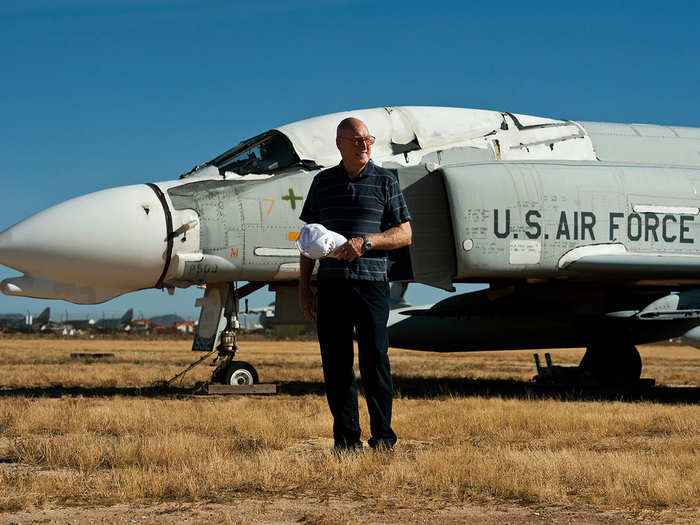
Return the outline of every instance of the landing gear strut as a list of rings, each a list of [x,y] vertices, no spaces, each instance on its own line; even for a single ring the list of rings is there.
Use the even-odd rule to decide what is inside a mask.
[[[226,325],[220,336],[220,342],[217,348],[218,354],[212,365],[216,367],[211,376],[211,383],[222,383],[228,385],[253,385],[259,383],[259,377],[255,368],[247,362],[233,360],[238,349],[237,342],[237,332],[240,326],[238,319],[240,299],[263,286],[266,283],[248,283],[239,290],[233,282],[224,307],[224,314],[226,321]]]

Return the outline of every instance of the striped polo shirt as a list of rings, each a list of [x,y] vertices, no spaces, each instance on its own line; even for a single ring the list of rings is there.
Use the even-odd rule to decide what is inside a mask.
[[[408,209],[396,176],[390,171],[377,166],[371,160],[354,179],[348,175],[341,161],[337,166],[319,172],[313,180],[303,207],[300,219],[308,224],[319,223],[331,230],[341,234],[349,239],[363,235],[380,233],[411,219]],[[379,281],[387,281],[387,251],[371,250],[352,262],[338,260],[334,258],[325,258],[321,260],[318,273],[319,280],[344,279]]]

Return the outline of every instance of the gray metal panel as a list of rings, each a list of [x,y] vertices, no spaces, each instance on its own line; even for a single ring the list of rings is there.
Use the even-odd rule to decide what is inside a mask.
[[[629,162],[647,164],[659,164],[693,166],[700,166],[700,144],[697,140],[677,138],[639,137],[628,137],[592,134],[591,137],[598,157],[601,161],[616,162]]]
[[[425,156],[421,159],[421,163],[427,163],[432,162],[441,165],[445,165],[458,163],[487,161],[496,160],[495,154],[491,149],[470,147],[459,147],[433,152]]]
[[[226,250],[230,245],[229,232],[241,230],[242,218],[241,204],[236,197],[239,190],[243,185],[222,181],[208,181],[195,182],[172,188],[167,191],[174,209],[178,210],[187,209],[194,209],[200,217],[200,244],[206,253],[221,250]]]
[[[557,273],[557,254],[577,246],[579,242],[572,239],[554,237],[562,211],[578,205],[580,198],[594,199],[594,190],[605,191],[610,180],[608,171],[597,166],[540,163],[503,162],[488,164],[444,167],[445,183],[454,223],[455,243],[457,248],[458,278],[471,279],[534,277],[551,277]],[[539,226],[528,225],[534,220]]]
[[[626,124],[597,122],[581,122],[585,129],[589,134],[602,135],[600,134],[608,135],[637,136],[632,127]]]
[[[675,137],[677,136],[674,132],[670,127],[657,125],[647,124],[632,124],[631,126],[640,136],[645,137],[656,137],[660,138],[667,137]]]
[[[700,140],[700,128],[682,127],[674,126],[670,128],[675,132],[678,137],[684,138],[695,139]]]
[[[452,291],[452,280],[456,275],[455,249],[448,203],[445,192],[442,173],[438,171],[429,174],[424,165],[398,170],[398,176],[412,219],[413,240],[409,250],[414,281]]]
[[[647,164],[657,164],[695,166],[700,166],[700,130],[693,128],[675,128],[664,126],[636,124],[632,125],[603,123],[587,123],[582,123],[589,134],[598,158],[605,162],[621,162]]]
[[[259,199],[252,199],[246,198],[241,200],[241,204],[244,228],[251,225],[261,225],[261,216],[260,203]]]
[[[241,277],[247,280],[273,280],[280,271],[281,265],[298,263],[298,255],[295,251],[293,239],[300,229],[302,224],[298,217],[313,176],[312,172],[294,171],[268,179],[244,181],[238,180],[212,180],[198,181],[169,189],[168,193],[175,209],[194,209],[200,217],[200,245],[203,252],[225,260],[238,269],[237,275],[228,277]],[[282,250],[282,255],[259,256],[255,253],[257,248]],[[297,274],[293,274],[288,278],[295,278]]]
[[[275,293],[275,314],[272,323],[276,325],[291,324],[308,324],[309,322],[305,317],[299,306],[298,289],[296,285],[292,286],[284,284],[279,284],[275,285],[270,285],[269,290]]]
[[[458,269],[457,279],[517,278],[521,276],[551,278],[563,275],[557,264],[563,254],[578,247],[613,242],[623,243],[630,253],[697,254],[696,240],[700,240],[700,220],[670,208],[698,207],[699,201],[695,189],[700,187],[700,169],[639,166],[608,166],[596,163],[514,163],[503,162],[446,167],[442,169],[453,221]],[[639,205],[662,210],[638,213],[633,208]],[[584,214],[590,226],[583,228]]]

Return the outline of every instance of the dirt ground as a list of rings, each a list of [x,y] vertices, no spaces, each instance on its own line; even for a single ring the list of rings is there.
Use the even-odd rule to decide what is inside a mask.
[[[202,524],[216,523],[235,524],[296,524],[325,525],[402,523],[454,525],[477,523],[481,525],[560,524],[623,524],[698,523],[699,513],[691,509],[685,512],[678,511],[642,512],[636,514],[611,511],[599,511],[593,508],[576,508],[544,506],[522,506],[511,504],[449,505],[432,502],[411,502],[410,507],[388,507],[379,511],[361,501],[348,501],[336,499],[300,498],[284,497],[272,500],[242,498],[238,501],[225,503],[196,503],[192,504],[166,503],[151,505],[119,505],[104,507],[80,507],[45,510],[38,509],[14,513],[0,514],[0,525],[34,523],[81,524],[154,524],[179,523]]]

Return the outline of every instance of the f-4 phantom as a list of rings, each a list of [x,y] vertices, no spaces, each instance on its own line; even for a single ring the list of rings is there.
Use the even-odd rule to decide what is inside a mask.
[[[5,294],[63,300],[84,304],[98,303],[138,289],[205,286],[194,350],[219,349],[221,362],[214,379],[230,382],[249,381],[257,375],[249,364],[233,360],[239,299],[267,284],[276,294],[276,322],[302,321],[295,297],[300,258],[294,242],[302,225],[298,217],[314,174],[340,161],[335,144],[335,125],[348,115],[362,119],[375,137],[373,162],[396,172],[412,215],[413,245],[391,254],[390,281],[423,283],[453,292],[455,283],[489,283],[488,290],[453,296],[427,308],[397,308],[390,319],[390,345],[436,352],[530,348],[587,347],[581,366],[594,375],[613,382],[633,382],[641,376],[641,361],[635,345],[683,335],[692,339],[699,322],[700,244],[700,128],[579,122],[493,111],[434,107],[386,107],[326,115],[282,126],[250,138],[173,180],[104,190],[61,203],[26,219],[0,234],[0,262],[25,274],[2,281]]]

